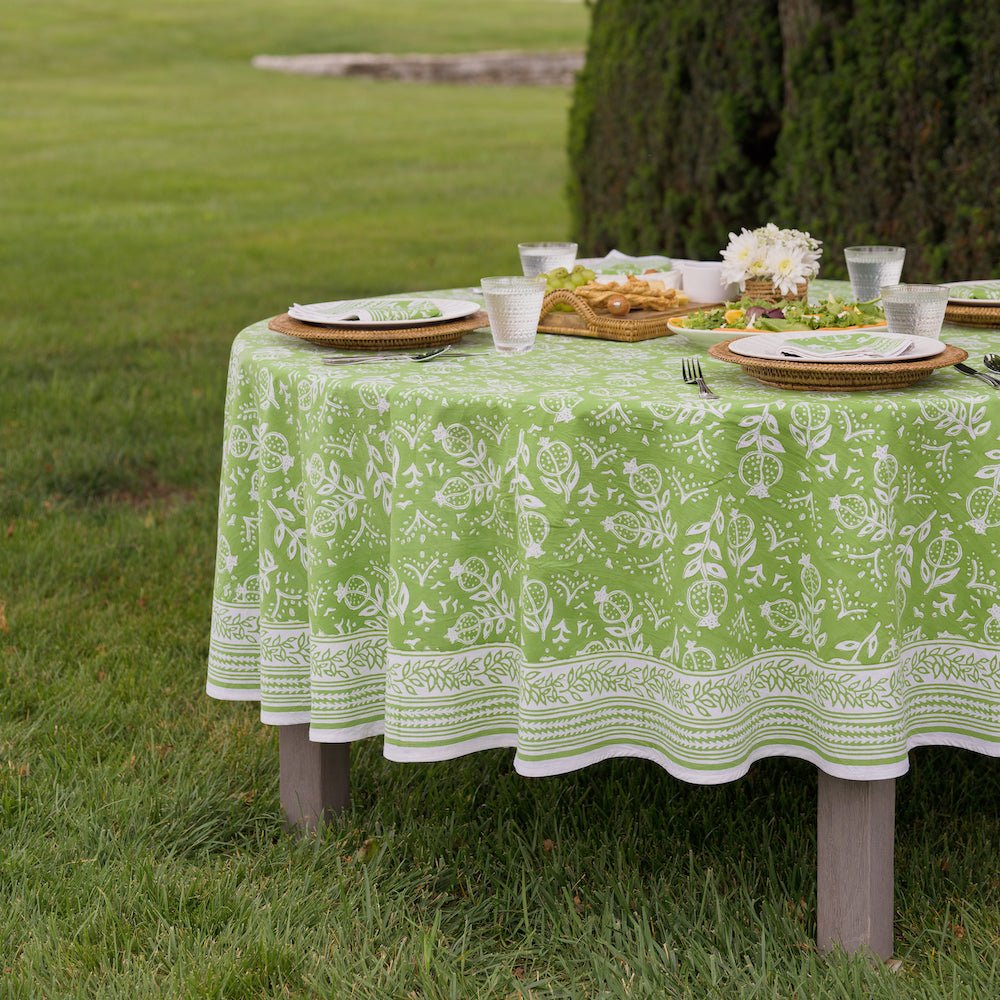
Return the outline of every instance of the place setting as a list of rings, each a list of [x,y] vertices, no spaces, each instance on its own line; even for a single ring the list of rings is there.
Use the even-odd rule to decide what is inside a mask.
[[[1000,326],[1000,279],[980,279],[952,282],[947,284],[949,295],[945,315],[946,322],[978,327],[993,328]]]
[[[806,335],[792,333],[756,335],[716,344],[708,348],[709,355],[718,360],[740,365],[749,375],[773,387],[785,389],[839,391],[867,391],[904,388],[926,377],[936,369],[964,362],[968,356],[964,350],[927,337],[911,337],[892,334],[819,332]]]
[[[487,326],[487,317],[480,304],[471,300],[427,296],[401,293],[392,295],[308,304],[294,304],[284,313],[271,319],[267,326],[273,331],[321,346],[357,351],[410,351],[445,347],[457,343],[467,332]]]

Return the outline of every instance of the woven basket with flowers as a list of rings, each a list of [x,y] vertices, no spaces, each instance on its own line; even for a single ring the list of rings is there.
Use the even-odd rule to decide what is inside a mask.
[[[751,231],[743,229],[740,234],[730,233],[730,242],[722,253],[723,261],[722,277],[725,282],[737,282],[746,297],[773,302],[806,299],[809,280],[819,273],[820,243],[808,233],[793,229],[779,229],[773,222],[762,227]]]

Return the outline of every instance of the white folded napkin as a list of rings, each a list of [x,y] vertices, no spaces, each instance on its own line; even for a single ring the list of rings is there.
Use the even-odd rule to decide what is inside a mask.
[[[781,356],[806,360],[882,360],[901,357],[909,351],[913,343],[911,338],[855,332],[838,335],[807,336],[784,339],[780,346]]]
[[[329,321],[355,321],[363,323],[405,321],[436,318],[442,315],[441,311],[432,301],[425,299],[369,299],[336,303],[334,307],[321,308],[313,306],[294,304],[288,312],[296,318],[307,319],[311,318],[318,322]]]

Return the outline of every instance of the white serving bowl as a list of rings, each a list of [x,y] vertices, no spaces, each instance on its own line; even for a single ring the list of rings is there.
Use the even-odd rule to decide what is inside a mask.
[[[705,349],[716,343],[752,335],[751,333],[721,330],[691,330],[680,326],[676,326],[671,322],[667,322],[670,328],[675,334],[693,347]]]
[[[692,346],[701,349],[706,349],[713,344],[750,335],[729,331],[685,331],[677,335],[683,337],[686,342]]]

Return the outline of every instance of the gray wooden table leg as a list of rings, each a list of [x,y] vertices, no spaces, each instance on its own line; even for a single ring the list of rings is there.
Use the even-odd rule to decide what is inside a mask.
[[[350,797],[349,770],[350,744],[315,743],[309,740],[309,724],[279,726],[280,801],[289,827],[309,831],[314,830],[318,824],[330,819],[348,806]]]
[[[853,781],[831,777],[820,770],[818,793],[817,943],[823,953],[838,944],[849,954],[866,947],[882,958],[891,958],[893,949],[894,883],[893,865],[894,841],[895,780]]]

